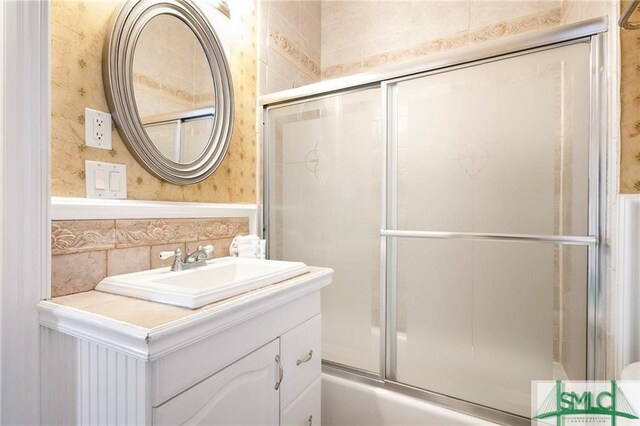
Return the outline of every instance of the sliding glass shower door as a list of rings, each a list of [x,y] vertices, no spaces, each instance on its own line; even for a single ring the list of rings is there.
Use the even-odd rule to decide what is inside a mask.
[[[267,226],[270,258],[302,261],[309,264],[334,268],[335,273],[332,285],[323,290],[322,299],[323,325],[323,359],[362,370],[378,372],[380,363],[380,249],[382,155],[380,89],[374,88],[326,97],[270,110],[268,126],[268,198],[270,207]]]
[[[302,261],[335,269],[334,282],[323,293],[323,359],[393,384],[395,388],[440,395],[524,417],[529,417],[531,380],[585,379],[587,375],[589,292],[596,280],[598,172],[597,140],[592,137],[592,49],[588,39],[556,46],[389,80],[363,88],[267,107],[266,227],[271,258]]]
[[[396,306],[389,331],[389,378],[406,384],[524,416],[530,415],[530,381],[557,378],[586,379],[588,246],[595,241],[589,237],[590,45],[582,43],[389,83],[390,123],[390,179],[396,187],[390,191],[389,250],[389,301]]]

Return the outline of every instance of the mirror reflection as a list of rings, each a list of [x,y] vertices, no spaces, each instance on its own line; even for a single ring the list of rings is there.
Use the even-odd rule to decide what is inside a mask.
[[[211,69],[201,43],[187,24],[177,17],[165,13],[151,18],[141,32],[136,45],[133,61],[133,78],[134,94],[139,116],[150,139],[161,154],[169,160],[182,164],[192,163],[202,154],[211,138],[215,116],[215,93]]]

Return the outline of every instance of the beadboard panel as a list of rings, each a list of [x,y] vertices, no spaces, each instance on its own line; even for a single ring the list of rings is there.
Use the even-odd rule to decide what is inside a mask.
[[[145,396],[150,394],[150,365],[143,361],[89,341],[83,340],[43,327],[41,331],[42,347],[47,356],[43,357],[42,363],[43,379],[43,392],[42,423],[48,425],[97,424],[120,425],[138,425],[151,423],[150,405]]]

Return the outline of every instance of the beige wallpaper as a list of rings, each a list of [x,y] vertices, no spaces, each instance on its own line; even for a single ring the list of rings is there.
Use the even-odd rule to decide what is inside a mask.
[[[621,30],[621,129],[621,160],[620,193],[640,193],[640,30]],[[635,22],[640,19],[640,12],[636,12],[632,18]],[[624,2],[622,6],[625,10],[628,3]]]
[[[254,203],[256,190],[256,122],[255,115],[257,54],[256,41],[256,13],[255,0],[235,0],[231,2],[232,10],[231,22],[220,35],[226,42],[235,91],[236,115],[230,147],[224,161],[214,174],[200,184],[181,186],[165,183],[152,176],[139,165],[128,151],[116,131],[113,132],[113,149],[109,151],[86,147],[84,143],[84,107],[108,111],[102,80],[102,50],[110,16],[120,2],[115,0],[83,1],[53,0],[51,9],[52,69],[52,119],[51,138],[52,172],[52,196],[85,197],[84,160],[91,160],[127,164],[128,199],[184,201]],[[233,8],[241,3],[243,7]]]

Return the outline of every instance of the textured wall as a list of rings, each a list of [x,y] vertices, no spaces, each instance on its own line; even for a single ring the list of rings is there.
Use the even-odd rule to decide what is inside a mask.
[[[640,193],[640,53],[640,30],[621,30],[621,126],[620,130],[621,146],[621,160],[620,193]],[[633,21],[640,20],[640,12],[636,12],[632,18]],[[621,10],[626,10],[628,3],[624,2]]]
[[[234,0],[230,3],[232,10],[231,21],[219,36],[226,40],[235,93],[236,115],[231,143],[225,160],[212,176],[199,184],[179,186],[162,182],[145,171],[130,154],[117,133],[113,131],[113,149],[109,151],[86,147],[84,143],[84,107],[108,111],[102,80],[102,51],[109,20],[119,1],[115,0],[85,1],[53,0],[51,9],[52,59],[52,126],[51,130],[52,174],[52,196],[85,197],[84,160],[92,160],[127,164],[128,198],[152,200],[255,203],[256,144],[255,112],[257,55],[256,40],[256,13],[255,0]]]

